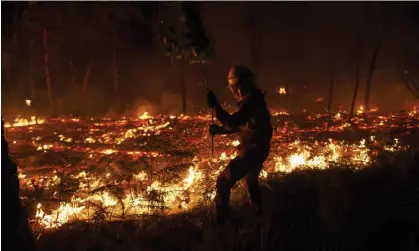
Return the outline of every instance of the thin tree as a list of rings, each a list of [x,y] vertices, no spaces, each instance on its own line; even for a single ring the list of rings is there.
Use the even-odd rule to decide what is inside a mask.
[[[358,92],[360,81],[360,66],[359,59],[356,67],[355,78],[355,86],[352,101],[351,106],[349,119],[352,119],[354,112],[355,105],[356,99]],[[358,56],[359,58],[359,53]]]
[[[397,66],[399,75],[401,79],[404,84],[412,94],[415,98],[419,100],[419,88],[412,77],[409,77],[408,71],[407,70],[403,71],[399,65]]]
[[[92,68],[93,63],[92,60],[90,60],[85,72],[83,80],[83,87],[82,92],[83,94],[86,90],[88,85],[90,75]]]
[[[31,91],[31,96],[32,100],[35,100],[36,98],[36,90],[34,85],[33,70],[33,46],[34,48],[33,43],[34,43],[32,39],[31,39],[29,47],[29,84]]]
[[[180,17],[181,25],[177,25],[181,28],[178,30],[171,26],[167,27],[165,34],[161,38],[162,42],[166,45],[166,52],[171,60],[172,66],[178,65],[180,76],[180,82],[182,101],[182,110],[185,115],[186,113],[186,83],[184,77],[185,68],[189,64],[207,64],[213,56],[211,41],[201,19],[198,4],[190,2],[181,2],[180,5],[182,15]]]
[[[114,88],[117,105],[119,105],[120,99],[119,88],[119,75],[116,58],[116,51],[115,48],[112,52],[112,64],[113,82],[113,86]]]
[[[52,94],[51,81],[49,63],[48,44],[48,35],[46,27],[44,27],[42,31],[43,39],[44,59],[44,66],[46,83],[48,94],[48,99],[50,104],[50,108],[52,112],[53,110],[53,103]]]
[[[373,76],[375,69],[376,62],[380,48],[380,40],[378,40],[375,46],[368,73],[366,89],[364,103],[366,112],[369,112],[370,110],[369,101],[370,103],[370,94],[373,78]]]
[[[363,58],[365,42],[365,37],[367,33],[366,28],[368,21],[367,19],[369,14],[368,10],[367,5],[365,5],[363,13],[363,18],[362,27],[359,27],[357,39],[356,54],[355,62],[356,64],[355,76],[354,85],[354,90],[350,111],[349,119],[351,120],[353,117],[355,106],[360,84],[360,73],[361,63]]]
[[[331,54],[329,58],[329,66],[330,82],[329,89],[328,108],[328,119],[327,128],[329,128],[331,121],[331,111],[332,101],[334,89],[334,80],[335,68],[334,61],[332,53]]]

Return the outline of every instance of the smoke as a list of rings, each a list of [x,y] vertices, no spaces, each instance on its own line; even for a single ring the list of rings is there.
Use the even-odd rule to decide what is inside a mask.
[[[160,100],[160,109],[161,113],[168,114],[179,114],[182,112],[181,103],[181,99],[180,95],[170,92],[166,92],[161,93]]]
[[[159,113],[159,107],[154,104],[151,102],[145,99],[137,99],[129,109],[125,110],[122,114],[123,116],[130,117],[136,117],[141,115],[145,113],[146,112],[151,115],[155,115]]]
[[[167,91],[160,94],[160,104],[156,104],[146,99],[138,99],[127,109],[122,113],[122,116],[131,117],[136,117],[141,115],[146,112],[151,115],[166,114],[175,115],[181,113],[181,98],[179,95],[172,92]]]

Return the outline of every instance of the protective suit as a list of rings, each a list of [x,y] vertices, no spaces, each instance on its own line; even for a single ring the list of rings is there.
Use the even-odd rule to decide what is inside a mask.
[[[223,134],[240,133],[241,137],[241,143],[239,147],[239,155],[231,161],[221,173],[217,179],[216,188],[216,200],[217,218],[219,222],[223,222],[228,218],[229,206],[230,192],[235,183],[246,176],[247,187],[255,214],[260,214],[262,210],[262,203],[258,180],[259,175],[265,161],[269,155],[272,132],[271,117],[264,98],[264,93],[254,85],[254,75],[248,68],[241,66],[236,66],[230,70],[228,78],[229,83],[228,87],[237,100],[239,107],[237,112],[230,114],[223,109],[219,104],[213,92],[207,93],[208,105],[215,110],[217,120],[221,122],[223,126],[210,125],[210,134]]]

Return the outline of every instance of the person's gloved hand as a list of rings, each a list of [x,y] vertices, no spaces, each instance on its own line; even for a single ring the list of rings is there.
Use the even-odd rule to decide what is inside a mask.
[[[209,91],[207,94],[207,103],[209,107],[213,109],[219,106],[219,103],[215,95],[212,91]]]
[[[211,135],[215,135],[220,133],[222,129],[222,127],[218,126],[215,124],[211,124],[209,127],[209,131]]]

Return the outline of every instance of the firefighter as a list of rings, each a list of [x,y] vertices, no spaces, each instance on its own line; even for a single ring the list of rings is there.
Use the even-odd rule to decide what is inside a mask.
[[[244,66],[233,66],[228,73],[228,88],[235,98],[239,107],[237,112],[230,114],[221,107],[214,93],[210,90],[207,95],[207,102],[210,108],[215,110],[217,120],[221,122],[222,126],[211,124],[209,130],[211,135],[239,133],[241,136],[241,143],[238,149],[238,156],[231,161],[218,177],[216,183],[216,202],[217,220],[220,224],[224,223],[228,219],[230,194],[231,190],[235,183],[246,176],[247,187],[250,197],[253,212],[258,216],[262,214],[262,202],[261,193],[259,187],[258,178],[264,162],[267,158],[270,152],[270,143],[272,136],[271,116],[266,104],[263,92],[255,85],[255,75],[251,70]]]

